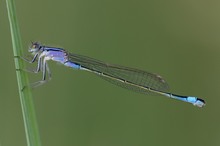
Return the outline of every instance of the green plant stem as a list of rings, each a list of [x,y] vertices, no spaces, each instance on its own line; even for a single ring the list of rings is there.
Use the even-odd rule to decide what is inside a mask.
[[[39,146],[41,145],[37,124],[36,119],[33,102],[32,98],[31,89],[27,88],[28,82],[29,84],[27,73],[21,70],[25,67],[24,66],[23,60],[22,60],[17,56],[22,56],[23,52],[22,51],[22,46],[18,23],[16,16],[15,5],[14,0],[6,0],[9,21],[11,33],[12,42],[14,57],[17,78],[18,84],[19,93],[22,110],[23,117],[24,121],[25,132],[28,146]]]

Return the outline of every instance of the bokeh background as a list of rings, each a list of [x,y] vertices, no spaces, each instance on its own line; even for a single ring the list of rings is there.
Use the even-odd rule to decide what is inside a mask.
[[[26,54],[31,41],[39,41],[46,45],[62,47],[71,52],[88,56],[111,63],[138,68],[159,74],[164,77],[169,84],[171,92],[182,95],[198,96],[206,100],[207,104],[204,108],[198,108],[189,104],[159,96],[143,95],[132,92],[113,85],[101,79],[90,73],[72,70],[56,63],[51,62],[50,65],[53,75],[52,81],[33,90],[33,95],[42,144],[44,146],[149,146],[170,146],[174,145],[183,146],[220,146],[220,119],[219,115],[220,105],[220,76],[220,21],[219,17],[220,11],[220,1],[190,0],[181,1],[169,0],[161,0],[157,1],[149,0],[65,0],[61,1],[55,0],[40,0],[36,1],[24,0],[16,2],[16,6],[24,50]],[[0,85],[0,146],[25,146],[26,142],[21,109],[18,92],[6,6],[5,1],[0,0],[0,40],[1,44],[0,63],[1,68]],[[41,75],[29,74],[31,82],[41,79]]]

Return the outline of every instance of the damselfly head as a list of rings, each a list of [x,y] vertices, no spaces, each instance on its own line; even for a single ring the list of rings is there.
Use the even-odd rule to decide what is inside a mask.
[[[35,54],[36,53],[42,48],[41,44],[37,42],[32,42],[31,46],[30,46],[28,51],[31,53]]]

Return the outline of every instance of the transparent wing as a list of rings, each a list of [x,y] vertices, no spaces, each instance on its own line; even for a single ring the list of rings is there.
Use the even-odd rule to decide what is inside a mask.
[[[81,67],[85,68],[92,72],[96,73],[100,77],[112,83],[121,87],[141,93],[151,93],[148,89],[148,88],[160,91],[166,92],[168,89],[168,85],[162,77],[156,74],[154,74],[144,71],[132,68],[124,67],[122,66],[105,63],[101,61],[88,57],[80,55],[74,54],[68,54],[69,60],[70,61],[77,64],[81,65]]]

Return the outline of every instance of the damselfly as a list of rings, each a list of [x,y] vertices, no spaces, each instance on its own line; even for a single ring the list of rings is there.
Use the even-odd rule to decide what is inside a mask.
[[[34,58],[30,61],[26,59],[24,59],[30,63],[34,63],[37,59],[38,63],[37,67],[34,72],[37,73],[41,71],[43,74],[42,80],[34,83],[33,86],[38,86],[43,84],[51,79],[51,73],[47,61],[52,60],[60,63],[68,67],[80,70],[88,71],[94,73],[100,77],[112,83],[121,87],[141,93],[154,93],[166,96],[167,97],[179,100],[190,103],[198,107],[202,107],[206,104],[204,100],[196,97],[190,96],[182,96],[174,94],[168,92],[168,86],[164,79],[160,76],[156,74],[151,73],[137,69],[110,64],[88,57],[76,54],[72,54],[61,48],[51,47],[42,45],[37,42],[33,42],[28,51],[33,54]],[[47,72],[49,77],[46,79]]]

